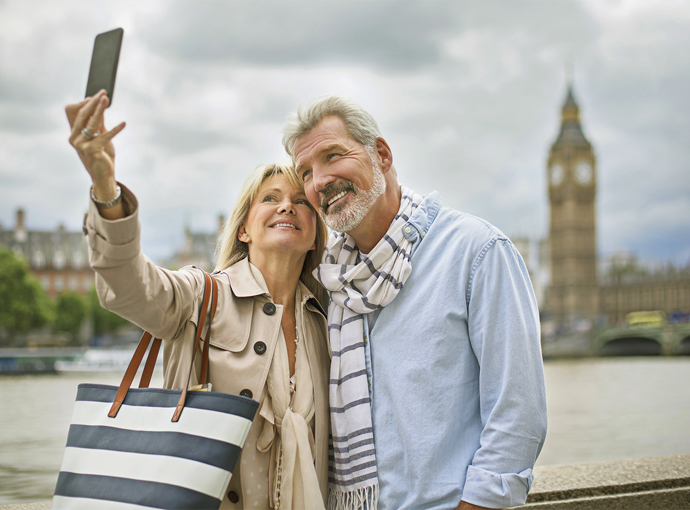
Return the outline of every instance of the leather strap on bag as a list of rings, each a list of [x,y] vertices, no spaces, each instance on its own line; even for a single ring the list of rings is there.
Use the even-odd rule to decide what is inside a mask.
[[[209,310],[209,301],[212,301],[210,323],[204,342],[200,380],[201,384],[208,384],[208,364],[210,332],[217,305],[218,289],[216,279],[204,271],[204,295],[201,306],[196,332],[192,358],[184,387],[179,401],[172,419],[173,423],[178,421],[185,403],[190,380],[194,365],[195,356],[199,346],[205,320]],[[108,416],[114,418],[118,412],[136,375],[153,335],[148,332],[144,332],[120,384]],[[138,388],[147,388],[150,382],[161,343],[161,339],[155,338],[151,346]]]
[[[202,305],[202,310],[203,316],[199,319],[198,323],[193,355],[185,386],[182,391],[176,410],[171,421],[176,422],[178,421],[184,407],[194,365],[194,360],[199,346],[206,313],[208,311],[209,285],[210,281],[214,296],[217,292],[217,286],[216,279],[204,272],[205,280],[205,288],[204,299]],[[206,356],[205,364],[208,365],[208,348],[204,348],[202,356],[202,370],[204,366],[203,356]],[[205,345],[208,345],[208,340],[210,336],[210,325]],[[216,310],[212,310],[212,317]],[[207,374],[207,367],[203,374]]]

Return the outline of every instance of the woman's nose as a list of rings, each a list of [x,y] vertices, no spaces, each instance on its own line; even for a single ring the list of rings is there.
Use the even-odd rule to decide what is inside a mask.
[[[278,212],[281,213],[289,214],[293,214],[295,213],[295,209],[294,205],[291,200],[287,199],[286,199],[281,202],[280,207]]]

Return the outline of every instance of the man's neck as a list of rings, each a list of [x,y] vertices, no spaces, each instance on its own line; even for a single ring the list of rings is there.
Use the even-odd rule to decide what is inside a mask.
[[[370,253],[387,232],[397,213],[400,207],[401,195],[401,190],[397,180],[392,179],[387,184],[386,191],[382,197],[377,201],[359,225],[347,233],[355,240],[360,251],[364,253]]]

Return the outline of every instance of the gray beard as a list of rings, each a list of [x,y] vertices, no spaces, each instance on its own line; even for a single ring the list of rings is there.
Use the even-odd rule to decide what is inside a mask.
[[[333,230],[341,232],[348,232],[357,227],[369,212],[378,199],[386,192],[386,184],[385,177],[376,162],[372,156],[373,174],[374,177],[371,189],[366,191],[355,187],[349,204],[344,204],[340,207],[335,207],[332,211],[325,213],[320,209],[319,212],[326,225]]]

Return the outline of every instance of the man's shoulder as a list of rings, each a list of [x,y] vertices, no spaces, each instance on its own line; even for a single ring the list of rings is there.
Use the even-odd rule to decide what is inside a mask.
[[[473,241],[479,243],[486,243],[498,240],[508,240],[507,236],[497,227],[488,221],[477,216],[449,207],[442,207],[439,212],[433,224],[434,228],[441,232],[451,233],[463,242]]]
[[[422,203],[412,218],[413,223],[417,223],[422,229],[429,230],[433,227],[438,230],[456,230],[460,235],[488,240],[497,238],[507,239],[506,235],[498,228],[483,218],[443,205],[440,194],[435,190],[423,197]]]

